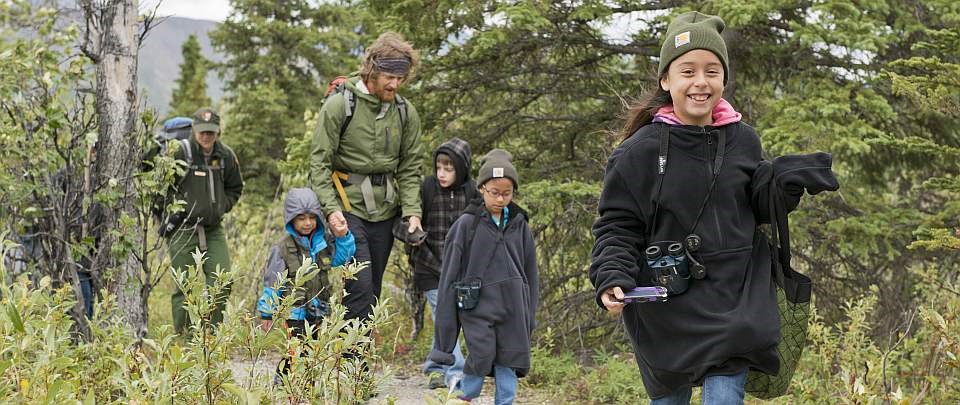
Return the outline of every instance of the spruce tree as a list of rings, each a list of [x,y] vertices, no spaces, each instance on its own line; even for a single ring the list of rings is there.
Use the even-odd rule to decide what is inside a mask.
[[[226,101],[224,133],[243,165],[246,188],[245,199],[250,202],[273,197],[281,178],[275,162],[284,158],[288,138],[301,138],[307,129],[304,123],[304,112],[319,110],[326,81],[357,69],[358,61],[357,51],[362,46],[365,36],[356,32],[359,14],[340,5],[327,3],[316,4],[302,0],[278,2],[259,0],[231,0],[232,13],[218,28],[210,32],[211,44],[226,57],[218,67],[225,80]]]
[[[427,2],[367,1],[368,12],[416,43],[424,57],[418,95],[410,95],[424,115],[423,133],[462,137],[481,153],[493,147],[507,147],[530,181],[551,180],[553,190],[574,180],[599,182],[609,153],[620,141],[604,136],[607,130],[618,130],[623,103],[658,85],[655,75],[663,33],[672,17],[692,9],[724,17],[731,72],[724,96],[760,134],[767,157],[821,150],[832,152],[841,192],[806,198],[791,218],[795,266],[815,278],[819,314],[830,322],[843,318],[844,302],[864,294],[879,296],[876,314],[882,330],[890,330],[911,307],[914,287],[928,282],[919,277],[928,268],[943,274],[960,260],[960,226],[958,222],[960,182],[960,118],[958,81],[960,60],[960,7],[952,0],[920,0],[911,2],[830,0],[820,2],[736,1],[671,1],[588,0],[575,2]],[[572,326],[594,323],[590,299],[579,312],[567,310],[568,296],[561,296],[563,320],[572,312],[586,314]],[[544,280],[544,291],[564,291],[581,270],[574,266],[555,286]],[[426,139],[427,150],[445,139]],[[625,20],[631,22],[626,33],[621,26]]]
[[[196,35],[191,34],[182,46],[183,61],[180,65],[180,76],[176,81],[177,85],[173,92],[170,107],[170,116],[190,116],[193,112],[202,107],[211,105],[211,101],[206,92],[206,77],[208,70],[208,62],[202,55]]]

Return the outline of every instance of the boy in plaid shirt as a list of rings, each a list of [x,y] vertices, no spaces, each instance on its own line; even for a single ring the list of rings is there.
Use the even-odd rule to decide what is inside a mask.
[[[421,245],[408,247],[408,253],[414,269],[414,283],[417,290],[422,291],[431,308],[431,315],[435,322],[437,301],[437,294],[445,239],[449,229],[467,206],[471,200],[479,198],[475,181],[471,177],[471,149],[469,143],[456,137],[444,143],[434,152],[435,175],[426,176],[421,186],[421,199],[424,229],[427,234],[425,241]],[[424,372],[429,375],[429,389],[446,387],[451,381],[459,381],[463,371],[464,357],[458,343],[454,350],[455,361],[453,365],[444,367],[428,359],[424,365]]]

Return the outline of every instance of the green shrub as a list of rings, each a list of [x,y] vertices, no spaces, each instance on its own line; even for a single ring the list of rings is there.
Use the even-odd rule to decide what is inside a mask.
[[[263,334],[243,299],[229,302],[222,325],[211,327],[212,297],[226,284],[234,281],[239,270],[217,271],[216,283],[205,289],[202,274],[203,256],[196,254],[196,265],[175,278],[187,297],[187,310],[191,317],[191,337],[176,337],[169,325],[157,326],[153,337],[137,341],[129,335],[111,295],[104,295],[91,322],[92,339],[88,342],[75,339],[71,332],[72,322],[66,311],[72,306],[73,293],[69,288],[52,289],[50,278],[44,276],[34,288],[25,276],[7,284],[6,268],[0,263],[0,335],[0,396],[13,403],[64,402],[104,403],[119,401],[133,403],[275,403],[298,400],[326,403],[360,403],[378,390],[370,372],[381,366],[379,356],[371,347],[370,330],[386,323],[390,304],[385,302],[375,308],[370,323],[343,320],[346,309],[341,305],[343,279],[351,276],[365,263],[331,269],[334,295],[331,299],[332,314],[317,326],[316,339],[282,339],[280,351],[296,353],[289,375],[280,385],[271,388],[277,342],[276,334]],[[292,303],[281,300],[278,318],[288,314]],[[306,262],[294,280],[297,287],[305,282]],[[235,372],[237,362],[252,366],[246,375]]]

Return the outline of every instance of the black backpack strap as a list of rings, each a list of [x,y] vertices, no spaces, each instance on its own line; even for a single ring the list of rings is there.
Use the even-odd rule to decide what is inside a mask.
[[[468,232],[464,250],[461,255],[461,260],[459,272],[458,271],[457,281],[461,281],[466,270],[467,261],[471,253],[472,244],[481,218],[480,211],[474,213],[474,219],[467,231]]]
[[[421,212],[425,213],[429,211],[431,207],[431,204],[436,194],[439,187],[439,183],[435,176],[429,176],[424,179],[423,185],[421,187]]]
[[[192,148],[190,144],[189,139],[182,139],[178,141],[180,144],[179,148],[183,150],[184,156],[184,161],[187,165],[187,171],[200,169],[200,167],[194,163],[193,157]],[[184,175],[179,178],[175,184],[178,190],[184,182],[186,178],[191,173],[184,173]]]
[[[771,234],[770,246],[772,253],[774,280],[782,289],[788,301],[795,303],[804,303],[809,302],[812,294],[812,282],[809,277],[794,270],[791,264],[791,259],[788,212],[784,205],[782,191],[772,179],[769,188],[769,202]]]
[[[338,88],[336,92],[340,92],[343,96],[345,100],[345,115],[340,128],[340,137],[343,137],[352,119],[357,107],[356,95],[350,90],[344,87],[342,90]],[[398,95],[396,97],[396,104],[400,115],[401,127],[404,128],[407,121],[407,104],[404,98]],[[341,83],[338,87],[343,85]]]

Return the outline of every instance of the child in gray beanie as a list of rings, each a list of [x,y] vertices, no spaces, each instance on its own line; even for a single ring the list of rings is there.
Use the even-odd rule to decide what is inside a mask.
[[[449,231],[443,258],[435,328],[435,345],[430,358],[440,364],[453,364],[452,352],[462,329],[468,350],[461,387],[463,394],[460,399],[468,401],[479,396],[485,376],[494,375],[496,385],[495,404],[509,404],[514,400],[518,379],[529,373],[531,340],[538,300],[538,271],[533,237],[528,225],[526,212],[512,201],[519,182],[517,171],[511,162],[512,156],[504,150],[494,149],[484,156],[477,180],[482,197],[482,206],[477,202],[468,207]]]

